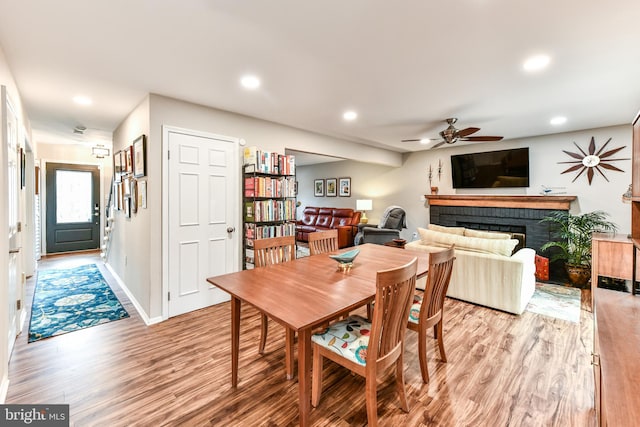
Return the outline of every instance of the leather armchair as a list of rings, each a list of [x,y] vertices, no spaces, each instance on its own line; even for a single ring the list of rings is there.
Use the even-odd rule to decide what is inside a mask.
[[[358,224],[358,233],[354,240],[355,245],[367,243],[383,244],[392,240],[400,238],[400,232],[402,228],[406,228],[406,213],[401,207],[395,206],[391,206],[385,210],[385,212],[378,227],[373,227],[366,224]]]

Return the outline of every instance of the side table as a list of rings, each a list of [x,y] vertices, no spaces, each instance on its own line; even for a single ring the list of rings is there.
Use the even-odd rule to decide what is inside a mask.
[[[407,242],[404,240],[400,242],[398,242],[394,240],[388,242],[386,242],[382,245],[392,247],[403,249],[404,249]]]

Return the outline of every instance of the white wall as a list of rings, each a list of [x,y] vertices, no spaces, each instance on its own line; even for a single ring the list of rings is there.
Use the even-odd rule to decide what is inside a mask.
[[[359,198],[369,198],[373,200],[373,211],[366,214],[374,224],[388,205],[399,205],[405,208],[408,218],[408,229],[403,231],[402,236],[409,239],[417,227],[423,227],[428,223],[429,213],[428,203],[421,201],[421,197],[429,192],[428,170],[430,164],[434,171],[431,186],[439,186],[439,194],[520,194],[539,195],[542,185],[553,187],[566,187],[567,194],[577,196],[577,201],[572,204],[572,211],[576,213],[603,210],[609,213],[611,220],[617,224],[621,233],[628,233],[630,229],[630,205],[621,202],[621,197],[631,182],[631,160],[625,160],[611,163],[625,172],[605,170],[606,180],[597,172],[590,186],[585,173],[572,183],[576,173],[561,174],[569,165],[557,163],[572,159],[561,150],[577,152],[575,141],[585,152],[593,135],[598,149],[611,137],[611,141],[605,150],[627,146],[611,158],[631,159],[631,125],[619,126],[490,143],[482,143],[432,150],[428,150],[407,154],[401,167],[395,168],[350,161],[298,167],[299,199],[302,203],[300,210],[306,206],[330,206],[355,208],[355,200]],[[457,190],[452,188],[450,155],[522,147],[528,147],[530,152],[530,188],[475,189]],[[313,197],[313,179],[341,177],[350,176],[352,180],[352,198]],[[443,165],[442,175],[438,179],[437,170],[439,160]]]
[[[151,222],[160,223],[160,192],[161,176],[157,143],[150,134],[149,119],[149,96],[142,101],[117,128],[113,135],[113,149],[114,153],[132,145],[133,141],[141,135],[147,135],[147,173],[148,191],[148,209],[138,209],[136,214],[132,213],[130,218],[126,218],[123,211],[116,211],[107,262],[125,284],[133,297],[147,317],[160,316],[152,308],[151,297],[153,280],[157,280],[153,268],[160,268],[155,258],[161,252],[152,250],[154,238],[151,234]]]
[[[5,261],[0,263],[0,403],[4,402],[8,385],[8,365],[9,361],[8,354],[9,342],[7,342],[9,323],[7,306],[9,305],[7,288],[8,272],[8,239],[4,237],[0,239],[0,256],[4,257]],[[0,86],[5,86],[7,96],[11,101],[18,119],[18,125],[24,127],[27,139],[31,137],[29,120],[22,105],[22,101],[13,76],[3,51],[0,46]],[[7,147],[4,134],[0,138],[0,186],[2,197],[0,205],[0,236],[4,236],[8,236],[8,221],[7,178]],[[1,105],[0,110],[4,112],[5,105]],[[22,242],[23,247],[30,242]],[[24,265],[24,262],[19,262],[19,265]]]

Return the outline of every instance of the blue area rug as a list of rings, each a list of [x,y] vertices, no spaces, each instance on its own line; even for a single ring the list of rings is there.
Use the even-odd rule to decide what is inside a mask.
[[[558,285],[540,283],[536,283],[536,288],[533,296],[526,308],[527,311],[548,316],[557,318],[575,323],[579,323],[580,319],[581,301],[581,293],[580,289]]]
[[[68,269],[39,270],[34,296],[30,323],[28,343],[58,335],[129,317],[128,313],[121,304],[105,280],[95,264],[90,264]]]

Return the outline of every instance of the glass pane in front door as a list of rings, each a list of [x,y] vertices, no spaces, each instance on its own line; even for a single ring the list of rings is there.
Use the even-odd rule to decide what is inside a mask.
[[[92,176],[91,172],[85,171],[56,170],[56,219],[58,224],[71,223],[86,223],[92,221]]]

